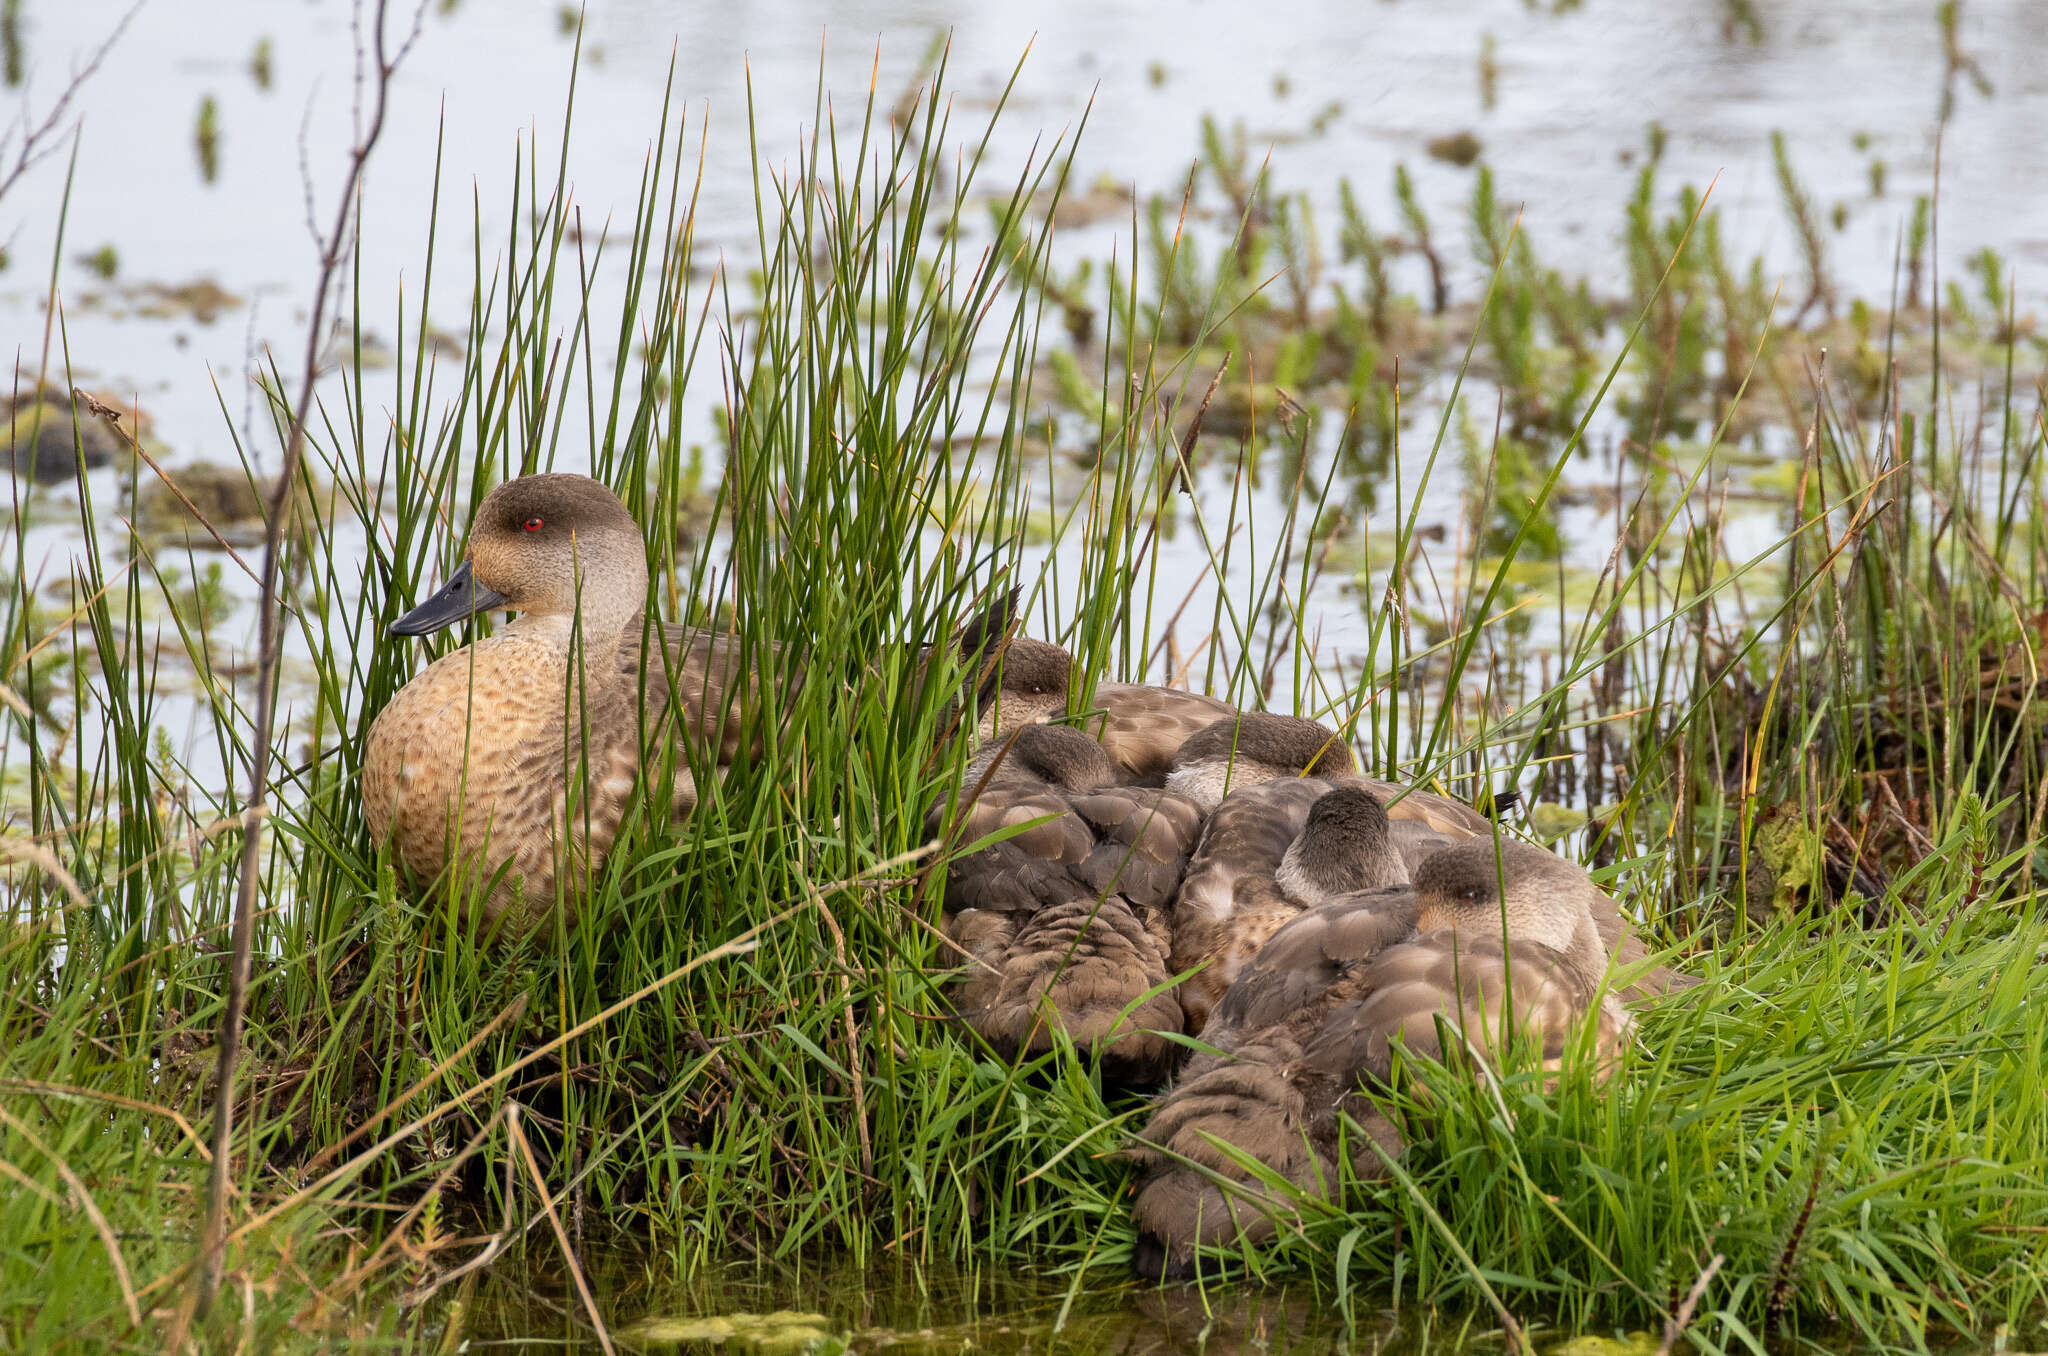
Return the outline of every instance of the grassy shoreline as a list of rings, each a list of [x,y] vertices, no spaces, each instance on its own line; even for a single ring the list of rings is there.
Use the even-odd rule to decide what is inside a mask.
[[[1550,1314],[1569,1328],[1656,1327],[1718,1255],[1688,1336],[1709,1350],[1757,1349],[1783,1332],[1900,1345],[2039,1320],[2048,1260],[2048,1028],[2025,992],[2048,943],[2038,908],[2048,761],[2039,661],[2048,610],[2038,351],[1989,297],[1929,312],[1893,304],[1802,327],[1718,246],[1713,214],[1683,194],[1660,221],[1654,159],[1627,214],[1628,290],[1605,301],[1544,269],[1477,179],[1471,233],[1493,276],[1484,305],[1456,315],[1388,284],[1389,252],[1442,249],[1416,211],[1398,236],[1347,219],[1336,273],[1290,204],[1213,137],[1204,189],[1241,206],[1228,241],[1177,227],[1170,203],[1139,212],[1081,346],[1059,340],[1086,279],[1056,277],[1047,205],[1068,178],[1070,143],[995,177],[984,128],[953,125],[938,73],[916,103],[817,121],[789,173],[757,142],[757,259],[699,277],[688,127],[665,113],[625,256],[616,335],[593,332],[602,259],[581,254],[567,165],[522,164],[513,232],[500,246],[437,219],[428,238],[476,273],[459,375],[436,366],[424,302],[386,373],[354,357],[315,425],[284,592],[309,695],[273,740],[281,777],[261,895],[223,1299],[193,1337],[202,1348],[356,1340],[421,1349],[452,1340],[480,1258],[629,1235],[684,1274],[729,1257],[1036,1268],[1085,1287],[1115,1283],[1131,1242],[1117,1146],[1142,1104],[1104,1095],[1076,1060],[1001,1066],[947,1024],[924,809],[959,774],[937,683],[919,684],[909,655],[952,632],[992,582],[1022,584],[1033,625],[1100,668],[1344,720],[1373,767],[1471,795],[1519,790],[1535,828],[1601,868],[1707,984],[1652,1013],[1615,1094],[1517,1084],[1452,1100],[1395,1180],[1362,1184],[1244,1270],[1304,1280],[1348,1316],[1383,1303]],[[0,1341],[25,1350],[88,1342],[152,1349],[170,1329],[195,1251],[241,806],[151,733],[180,700],[202,703],[222,768],[244,761],[254,699],[193,592],[202,557],[116,531],[81,484],[79,564],[67,601],[40,596],[18,531],[0,660],[23,699],[3,746],[15,868],[0,965]],[[433,652],[376,638],[450,564],[463,512],[493,480],[551,464],[583,443],[650,532],[656,611],[734,628],[767,678],[765,745],[676,836],[632,821],[576,931],[480,948],[444,908],[405,900],[363,826],[354,786],[366,720]],[[1768,566],[1730,546],[1726,494],[1773,429],[1797,447]],[[1393,418],[1392,361],[1413,346],[1448,397],[1419,431]],[[1320,653],[1315,616],[1348,574],[1369,635],[1361,655]],[[1573,495],[1576,529],[1614,532],[1605,568],[1573,566],[1555,515]],[[1587,434],[1609,417],[1627,429],[1602,500]],[[718,446],[700,450],[689,387],[723,392]],[[1802,385],[1790,374],[1836,332],[1849,352]],[[1191,559],[1207,562],[1206,607],[1178,612]]]

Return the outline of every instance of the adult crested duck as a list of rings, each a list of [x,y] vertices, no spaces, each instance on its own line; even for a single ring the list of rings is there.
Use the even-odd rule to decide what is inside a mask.
[[[969,845],[1009,826],[1029,827],[951,862],[948,872],[945,932],[966,957],[966,971],[953,996],[961,1017],[1006,1058],[1046,1051],[1061,1031],[1079,1047],[1095,1049],[1105,1073],[1119,1082],[1144,1085],[1163,1078],[1176,1052],[1168,1037],[1182,1030],[1181,1010],[1172,992],[1156,992],[1170,979],[1168,911],[1202,818],[1185,798],[1154,788],[1124,785],[1105,746],[1071,726],[1028,724],[980,749],[965,771],[953,841]],[[942,808],[932,814],[935,833],[945,818]]]
[[[1164,775],[1185,739],[1202,728],[1235,712],[1229,702],[1191,691],[1133,683],[1098,683],[1083,710],[1093,713],[1075,722],[1101,743],[1115,762],[1132,779],[1155,779]],[[963,654],[978,658],[987,670],[981,693],[979,736],[985,741],[998,739],[1023,726],[1057,720],[1069,714],[1074,662],[1064,647],[1027,637],[991,634],[1006,618],[1007,608],[992,627],[971,628],[962,643]]]
[[[1365,1133],[1349,1145],[1355,1173],[1376,1176],[1384,1169],[1378,1151],[1400,1153],[1403,1137],[1371,1097],[1391,1079],[1395,1045],[1440,1060],[1439,1018],[1455,1032],[1463,1049],[1498,1065],[1503,1035],[1532,1041],[1546,1069],[1557,1069],[1581,1025],[1590,1020],[1596,1078],[1611,1072],[1632,1020],[1616,997],[1600,988],[1608,959],[1592,915],[1600,893],[1583,871],[1538,847],[1513,841],[1474,840],[1444,849],[1421,863],[1412,886],[1355,894],[1305,913],[1277,931],[1220,1005],[1214,1025],[1215,1054],[1201,1055],[1156,1110],[1133,1154],[1147,1169],[1133,1208],[1142,1236],[1135,1264],[1149,1275],[1186,1274],[1200,1245],[1268,1238],[1292,1204],[1216,1145],[1234,1145],[1311,1198],[1329,1199],[1337,1186],[1340,1113],[1349,1113]],[[1338,805],[1304,836],[1332,823],[1348,823],[1362,847],[1388,869],[1398,855],[1385,835],[1374,838],[1368,808]]]
[[[753,680],[741,681],[737,642],[722,635],[658,623],[643,616],[648,576],[642,530],[611,490],[581,474],[537,474],[508,481],[490,492],[476,509],[463,562],[443,588],[391,625],[394,636],[425,636],[490,610],[516,611],[515,621],[431,664],[391,698],[370,727],[361,788],[368,825],[415,887],[452,889],[458,899],[475,900],[481,924],[526,930],[549,916],[559,897],[572,915],[587,879],[601,864],[644,777],[652,806],[685,815],[697,799],[683,737],[702,742],[701,759],[723,766],[741,747]]]
[[[1490,821],[1456,800],[1357,775],[1351,750],[1332,730],[1312,720],[1269,713],[1248,713],[1213,723],[1186,741],[1175,757],[1166,785],[1209,814],[1208,824],[1191,861],[1173,912],[1174,972],[1196,971],[1179,988],[1190,1033],[1200,1031],[1217,1001],[1273,932],[1293,916],[1343,892],[1391,882],[1384,864],[1362,867],[1357,854],[1314,846],[1345,831],[1345,821],[1328,820],[1323,837],[1303,835],[1312,807],[1335,788],[1346,787],[1371,794],[1382,810],[1388,849],[1403,868],[1450,842],[1490,831]]]

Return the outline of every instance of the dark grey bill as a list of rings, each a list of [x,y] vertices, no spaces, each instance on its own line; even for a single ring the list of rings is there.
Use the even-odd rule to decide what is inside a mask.
[[[393,622],[388,629],[389,634],[410,637],[424,636],[456,624],[480,612],[488,611],[505,603],[507,597],[474,581],[470,562],[465,560],[445,585],[425,601]]]

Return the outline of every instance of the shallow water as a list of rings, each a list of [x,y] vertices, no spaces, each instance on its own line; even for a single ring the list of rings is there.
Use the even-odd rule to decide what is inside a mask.
[[[699,261],[749,259],[756,225],[747,123],[750,97],[768,168],[783,166],[825,97],[844,124],[870,92],[886,107],[917,82],[932,37],[950,32],[955,131],[976,130],[1023,57],[982,184],[990,191],[1085,120],[1075,184],[1108,180],[1177,201],[1208,114],[1236,129],[1282,189],[1309,191],[1332,235],[1337,182],[1348,178],[1381,230],[1394,226],[1393,166],[1410,167],[1450,268],[1452,301],[1475,301],[1486,281],[1464,238],[1473,173],[1430,157],[1429,139],[1470,130],[1546,264],[1599,281],[1621,276],[1620,228],[1652,122],[1668,132],[1663,193],[1714,180],[1730,257],[1760,252],[1798,290],[1798,253],[1773,174],[1768,133],[1779,128],[1819,213],[1843,213],[1825,248],[1843,292],[1883,299],[1913,197],[1933,189],[1937,132],[1942,144],[1939,266],[1950,275],[1981,245],[2013,259],[2021,311],[2041,295],[2030,266],[2048,258],[2048,150],[2034,132],[2048,114],[2048,29],[2029,0],[1971,0],[1957,42],[1991,92],[1948,70],[1931,0],[1779,3],[1746,28],[1744,4],[1525,3],[1514,0],[1295,7],[1281,24],[1257,6],[1203,5],[1171,23],[1137,2],[994,6],[907,1],[740,6],[595,0],[575,65],[573,12],[553,2],[433,2],[420,13],[363,197],[359,307],[374,347],[397,338],[399,302],[421,286],[428,197],[443,182],[436,323],[459,330],[466,312],[472,211],[493,243],[511,220],[514,148],[524,141],[551,170],[573,67],[576,117],[567,178],[589,237],[627,218],[671,79],[690,141],[705,137]],[[149,0],[77,97],[82,129],[57,245],[66,168],[60,155],[33,169],[0,204],[11,267],[0,275],[0,330],[27,379],[44,370],[143,410],[170,466],[234,460],[237,439],[264,466],[278,454],[251,375],[271,359],[297,370],[314,269],[309,220],[329,221],[355,109],[350,3],[324,0],[282,8],[248,0],[192,7]],[[29,3],[20,22],[21,98],[43,109],[128,2]],[[1339,654],[1364,642],[1359,597],[1342,571],[1315,595],[1324,643]],[[79,542],[75,511],[58,502],[34,514],[27,556],[55,578]],[[1568,566],[1598,571],[1613,545],[1614,517],[1563,509]],[[1128,250],[1128,217],[1116,211],[1062,233],[1069,258]],[[1617,422],[1603,410],[1573,481],[1609,485]],[[1448,382],[1431,383],[1404,406],[1409,445],[1429,443]],[[1778,535],[1780,510],[1736,508],[1731,548],[1758,550]],[[1446,465],[1424,499],[1424,529],[1458,522],[1461,482]],[[720,383],[706,362],[688,392],[709,445]],[[1191,532],[1164,547],[1173,570],[1200,575],[1205,560]],[[1200,488],[1213,527],[1229,497],[1228,467],[1212,467]],[[1282,511],[1271,482],[1251,513],[1269,543]],[[1423,264],[1412,256],[1393,261],[1397,288],[1421,291]],[[1467,417],[1490,424],[1492,395],[1472,382]],[[115,503],[116,472],[93,475],[95,505]],[[44,335],[53,259],[62,324]],[[232,569],[223,587],[246,602],[254,589]],[[1332,411],[1319,428],[1326,454],[1342,421]],[[589,448],[567,446],[561,465],[588,465]],[[218,131],[202,155],[201,108]],[[1871,164],[1883,161],[1884,194],[1872,195]],[[390,387],[372,373],[372,408]]]
[[[1075,183],[1109,180],[1177,201],[1207,115],[1243,131],[1254,163],[1268,156],[1277,186],[1307,191],[1331,224],[1337,181],[1348,177],[1381,230],[1394,225],[1393,166],[1410,166],[1450,268],[1452,301],[1476,299],[1485,280],[1463,238],[1473,172],[1430,158],[1429,138],[1471,130],[1547,265],[1618,279],[1622,216],[1653,121],[1670,135],[1662,188],[1715,181],[1731,258],[1761,252],[1797,291],[1797,252],[1773,175],[1767,134],[1781,128],[1818,211],[1845,213],[1826,250],[1844,292],[1883,298],[1913,196],[1932,190],[1946,66],[1931,0],[1781,3],[1748,30],[1739,4],[1525,3],[1515,0],[1294,7],[1281,24],[1257,6],[1204,5],[1172,24],[1137,2],[994,6],[907,1],[740,6],[600,0],[590,6],[579,67],[567,9],[546,0],[433,2],[406,52],[364,196],[359,306],[374,349],[398,336],[398,302],[421,287],[428,202],[438,168],[443,182],[436,323],[462,328],[472,211],[487,243],[501,240],[512,214],[514,148],[525,143],[551,169],[573,68],[576,120],[567,177],[589,238],[628,215],[671,78],[691,138],[705,136],[699,260],[748,260],[754,231],[748,99],[772,170],[817,119],[821,84],[842,123],[870,91],[886,106],[916,82],[932,37],[949,32],[956,132],[978,127],[1027,49],[982,182],[989,191],[1086,120]],[[329,221],[354,118],[352,5],[326,0],[280,8],[250,0],[191,6],[149,0],[80,93],[76,174],[53,156],[1,200],[0,332],[28,381],[44,370],[143,410],[170,466],[233,461],[238,440],[262,467],[278,454],[251,375],[271,358],[296,371],[314,271],[309,220]],[[1982,244],[2014,259],[2021,310],[2041,294],[2029,266],[2048,257],[2048,150],[2034,133],[2048,111],[2048,30],[2028,0],[1971,0],[1958,39],[1992,92],[1955,75],[1941,169],[1940,267],[1952,274]],[[128,0],[28,1],[19,24],[20,99],[41,110],[115,23]],[[1327,651],[1356,662],[1368,596],[1341,570],[1316,591],[1314,623]],[[81,535],[61,490],[23,528],[31,571],[61,580]],[[1615,515],[1563,508],[1568,566],[1597,572],[1614,544]],[[1068,258],[1128,250],[1128,220],[1117,213],[1063,233]],[[1777,538],[1782,508],[1736,504],[1728,544],[1743,555]],[[1603,410],[1572,483],[1610,485],[1617,422]],[[1407,444],[1430,442],[1449,382],[1435,380],[1404,405]],[[1458,523],[1461,479],[1447,463],[1423,500],[1423,529]],[[720,383],[706,362],[688,394],[709,445]],[[1229,467],[1211,465],[1197,488],[1213,529],[1229,501]],[[1192,532],[1165,544],[1170,574],[1201,575],[1207,562]],[[203,782],[220,773],[197,725],[172,735]],[[1269,544],[1284,513],[1272,477],[1248,516]],[[1490,423],[1492,395],[1476,380],[1466,388],[1474,426]],[[1423,265],[1412,256],[1393,261],[1397,288],[1421,291]],[[116,502],[117,472],[92,475],[96,517]],[[222,633],[227,649],[247,648],[248,607]],[[246,605],[252,582],[228,568],[221,586]],[[62,326],[44,325],[53,260]],[[1316,450],[1327,455],[1342,420],[1330,411]],[[216,136],[201,154],[201,109],[210,105]],[[1385,537],[1392,505],[1362,516]],[[587,466],[589,448],[570,445],[560,464]],[[1871,194],[1874,160],[1887,169],[1884,195]],[[1205,615],[1213,587],[1203,587],[1187,615]],[[1494,69],[1490,103],[1480,78],[1484,53]],[[391,388],[373,372],[371,409]]]
[[[1492,1322],[1417,1308],[1396,1309],[1354,1298],[1347,1311],[1308,1286],[1184,1285],[1161,1287],[1090,1276],[1088,1284],[993,1270],[978,1273],[886,1266],[863,1272],[840,1267],[774,1268],[745,1263],[703,1268],[684,1281],[653,1278],[664,1268],[601,1253],[589,1277],[611,1335],[630,1346],[650,1350],[761,1352],[803,1350],[808,1339],[828,1350],[870,1352],[1100,1353],[1134,1356],[1196,1352],[1206,1356],[1294,1356],[1502,1349]],[[462,1336],[480,1347],[515,1337],[595,1350],[596,1342],[567,1280],[539,1263],[501,1267],[459,1318]],[[1547,1344],[1556,1336],[1538,1329],[1531,1333]]]
[[[1613,271],[1619,220],[1651,122],[1668,130],[1667,186],[1714,180],[1735,256],[1760,249],[1788,270],[1797,262],[1773,177],[1767,136],[1779,128],[1821,212],[1846,205],[1847,228],[1827,241],[1835,267],[1856,290],[1882,297],[1912,197],[1931,190],[1945,66],[1931,0],[1798,0],[1763,7],[1761,41],[1723,32],[1733,6],[1704,0],[1649,6],[1604,0],[1558,5],[1506,0],[1294,6],[1283,24],[1260,6],[1201,4],[1186,22],[1161,22],[1150,5],[1064,0],[1026,7],[907,0],[738,6],[597,0],[589,6],[571,182],[589,224],[629,209],[674,59],[676,95],[709,124],[702,236],[712,246],[744,247],[754,228],[745,121],[748,77],[770,157],[813,120],[819,71],[843,108],[874,83],[886,103],[914,79],[931,35],[953,33],[950,81],[964,115],[980,111],[1030,47],[995,145],[997,165],[1015,166],[1035,140],[1087,123],[1077,182],[1106,174],[1143,194],[1179,192],[1206,112],[1246,127],[1254,159],[1270,147],[1276,181],[1327,196],[1348,175],[1377,221],[1392,221],[1391,168],[1407,162],[1459,269],[1454,295],[1470,296],[1480,275],[1460,245],[1471,173],[1429,158],[1427,139],[1470,129],[1545,256],[1571,274]],[[251,361],[269,345],[295,356],[313,263],[301,166],[311,173],[323,226],[349,135],[352,44],[345,0],[209,2],[199,23],[191,5],[149,0],[77,100],[83,127],[58,273],[73,365],[87,384],[139,395],[177,456],[222,455],[228,416],[251,425]],[[446,200],[459,221],[476,193],[490,234],[504,222],[514,140],[535,130],[551,153],[568,86],[572,38],[549,0],[434,2],[400,73],[365,202],[363,298],[375,321],[402,278],[415,286],[440,124]],[[1941,262],[1950,269],[1981,245],[2005,251],[2019,268],[2022,309],[2043,294],[2032,269],[2048,260],[2048,26],[2031,0],[1969,0],[1960,41],[1992,86],[1988,97],[1960,78],[1941,163]],[[65,165],[61,156],[41,164],[0,205],[11,266],[0,278],[0,330],[35,368]],[[23,10],[24,97],[41,110],[128,0],[28,1]],[[152,316],[136,288],[205,279],[240,299],[208,322],[178,309]],[[205,179],[196,145],[200,105],[217,105],[218,176]],[[1492,107],[1481,101],[1480,50],[1490,35],[1498,71]],[[120,266],[108,283],[82,259],[111,244]],[[271,85],[262,88],[250,68],[259,40],[271,48]],[[1870,195],[1871,160],[1887,164],[1885,196]],[[1321,135],[1306,129],[1334,105]]]

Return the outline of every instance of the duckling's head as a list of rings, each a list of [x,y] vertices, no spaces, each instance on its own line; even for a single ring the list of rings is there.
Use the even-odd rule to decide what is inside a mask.
[[[1093,791],[1116,781],[1116,768],[1108,753],[1096,739],[1079,729],[1064,725],[1032,724],[1018,730],[1010,757],[1024,769],[1054,785],[1070,791]]]
[[[1249,712],[1208,725],[1184,741],[1175,756],[1167,787],[1196,801],[1206,813],[1214,810],[1227,792],[1286,776],[1332,776],[1353,773],[1357,767],[1350,748],[1333,730],[1311,719],[1263,712]]]
[[[1592,949],[1601,951],[1590,905],[1599,897],[1597,888],[1581,868],[1538,846],[1518,841],[1478,838],[1441,851],[1424,860],[1413,875],[1418,904],[1417,931],[1450,928],[1476,935],[1505,936],[1506,940],[1534,942],[1566,956],[1584,948],[1590,936]],[[1587,958],[1596,973],[1606,963],[1603,953]]]
[[[1389,819],[1381,802],[1367,790],[1345,786],[1324,794],[1312,807],[1302,831],[1290,845],[1276,873],[1277,883],[1300,903],[1312,907],[1337,894],[1402,885],[1408,883],[1408,870],[1393,840]]]
[[[993,665],[982,684],[979,697],[984,737],[996,737],[1066,709],[1072,656],[1060,646],[1022,636],[1013,636],[990,658],[982,660]]]
[[[587,637],[616,636],[644,606],[647,577],[644,540],[640,527],[613,492],[596,480],[577,474],[555,473],[517,477],[492,490],[476,510],[463,563],[440,590],[391,625],[393,635],[426,635],[485,611],[506,610],[544,618],[581,618]]]

